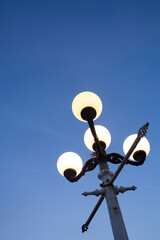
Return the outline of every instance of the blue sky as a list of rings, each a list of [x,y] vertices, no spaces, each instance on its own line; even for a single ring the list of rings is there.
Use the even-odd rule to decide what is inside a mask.
[[[160,2],[155,0],[150,1],[146,0],[112,0],[96,0],[22,1],[5,1],[0,2],[0,147],[0,240],[45,240],[80,239],[96,240],[100,238],[113,239],[106,203],[104,201],[86,233],[81,234],[81,227],[87,219],[98,199],[93,196],[83,197],[81,193],[99,188],[100,182],[97,178],[98,168],[84,176],[79,182],[71,184],[64,179],[58,172],[56,167],[57,159],[63,152],[70,151],[78,153],[82,158],[84,162],[90,158],[90,153],[85,146],[83,140],[84,133],[88,127],[86,123],[79,122],[73,115],[71,109],[72,100],[79,93],[86,90],[96,92],[103,102],[103,110],[101,116],[94,122],[108,128],[112,137],[112,141],[108,151],[123,154],[122,145],[127,136],[136,132],[145,122],[150,121],[147,137],[150,142],[151,150],[143,166],[137,167],[126,165],[114,184],[126,186],[136,185],[138,189],[134,192],[129,192],[118,196],[119,201],[130,240],[150,239],[159,240],[160,236],[159,223],[160,203],[160,179],[159,175],[160,163],[158,152],[159,147],[160,117],[159,109],[160,97],[160,72],[159,68],[160,56]],[[111,170],[115,171],[118,166],[110,165]]]

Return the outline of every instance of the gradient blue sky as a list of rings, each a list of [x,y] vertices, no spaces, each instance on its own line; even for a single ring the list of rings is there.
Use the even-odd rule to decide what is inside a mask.
[[[70,184],[58,173],[56,165],[58,157],[64,152],[71,151],[78,153],[82,158],[84,162],[90,158],[90,153],[84,145],[83,136],[88,126],[74,118],[71,109],[72,100],[79,92],[88,90],[97,93],[103,101],[103,111],[101,116],[96,120],[96,124],[101,124],[108,128],[111,133],[112,139],[108,152],[116,152],[123,154],[122,145],[127,136],[136,132],[145,123],[149,120],[150,124],[147,136],[151,145],[151,151],[144,165],[139,167],[126,165],[116,181],[117,185],[129,186],[135,185],[139,188],[134,192],[129,192],[118,196],[119,201],[130,240],[160,240],[159,220],[160,208],[160,182],[159,171],[160,167],[159,148],[160,118],[159,108],[160,100],[160,1],[151,0],[79,0],[25,1],[21,0],[15,1],[2,0],[0,4],[0,166],[0,239],[5,240],[70,240],[75,239],[80,240],[113,239],[106,203],[103,203],[90,225],[89,230],[85,233],[81,234],[81,226],[87,219],[98,199],[94,196],[84,197],[80,194],[86,190],[93,190],[99,187],[100,182],[97,178],[98,168],[87,174],[77,183]],[[115,172],[116,166],[110,164],[110,168]]]

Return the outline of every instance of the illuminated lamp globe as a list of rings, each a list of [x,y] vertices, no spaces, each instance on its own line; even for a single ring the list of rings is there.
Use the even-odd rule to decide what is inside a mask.
[[[101,100],[95,93],[87,91],[86,91],[78,94],[74,99],[72,103],[72,109],[73,113],[77,119],[78,119],[85,122],[90,120],[97,119],[100,115],[102,111],[102,104]]]
[[[150,146],[149,142],[146,137],[143,137],[139,142],[133,152],[130,157],[130,159],[134,160],[138,160],[136,158],[136,154],[138,157],[138,153],[139,154],[143,155],[144,160],[145,158],[149,153],[150,151]],[[132,145],[135,140],[137,136],[137,134],[133,134],[126,138],[126,140],[124,142],[123,146],[123,150],[126,155],[128,151]]]
[[[95,129],[97,136],[99,139],[101,146],[105,149],[107,149],[109,146],[111,142],[111,135],[107,128],[104,127],[100,125],[95,125]],[[94,144],[95,142],[92,134],[90,128],[88,129],[87,130],[84,135],[84,142],[87,148],[92,151],[95,151]]]
[[[65,152],[67,153],[63,153],[58,159],[57,164],[57,168],[59,172],[61,175],[66,177],[73,178],[81,172],[83,164],[81,157],[77,154],[73,152]]]

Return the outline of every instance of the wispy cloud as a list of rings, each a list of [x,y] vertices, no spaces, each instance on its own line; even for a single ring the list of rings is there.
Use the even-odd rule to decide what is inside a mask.
[[[63,138],[65,137],[64,134],[60,133],[60,131],[57,131],[57,130],[44,125],[38,124],[40,123],[35,122],[31,119],[25,116],[23,116],[15,112],[8,108],[0,106],[0,111],[3,112],[3,116],[8,117],[13,121],[14,121],[20,126],[24,128],[31,128],[44,134],[46,134],[51,135],[57,138]]]
[[[12,161],[8,161],[5,163],[3,163],[3,166],[0,166],[4,169],[2,170],[7,169],[11,169],[13,172],[15,169],[16,173],[18,171],[26,173],[33,173],[45,175],[53,175],[54,173],[53,169],[51,168],[46,168],[46,166],[44,170],[44,166],[42,167],[34,166],[26,164],[24,165],[26,166],[23,165],[19,162],[14,161],[14,164]]]

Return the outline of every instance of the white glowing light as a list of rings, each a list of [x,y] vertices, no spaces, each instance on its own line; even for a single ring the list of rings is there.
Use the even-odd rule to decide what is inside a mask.
[[[74,99],[72,103],[72,109],[73,113],[77,119],[78,119],[85,122],[85,121],[81,116],[81,111],[86,107],[91,107],[95,109],[96,111],[96,115],[95,119],[97,119],[100,115],[102,111],[102,104],[101,100],[95,93],[87,91],[86,91],[78,94]]]
[[[64,172],[66,169],[70,169],[70,168],[75,170],[77,175],[81,172],[83,164],[81,157],[77,154],[73,152],[65,152],[67,153],[63,153],[58,159],[57,164],[57,168],[59,172],[62,176],[64,176]]]
[[[107,128],[104,127],[100,125],[95,125],[95,130],[98,137],[100,141],[103,141],[106,145],[106,149],[108,148],[111,142],[111,135]],[[91,132],[90,128],[85,132],[84,137],[84,141],[86,146],[89,150],[94,151],[93,149],[94,139]]]
[[[145,152],[147,157],[148,153],[149,155],[150,149],[150,145],[148,140],[146,139],[148,138],[143,137],[138,144],[134,150],[130,157],[130,159],[134,160],[133,156],[136,151],[140,151],[141,150]],[[137,136],[137,134],[133,134],[126,138],[125,142],[124,140],[123,149],[124,153],[126,154],[135,140]]]

